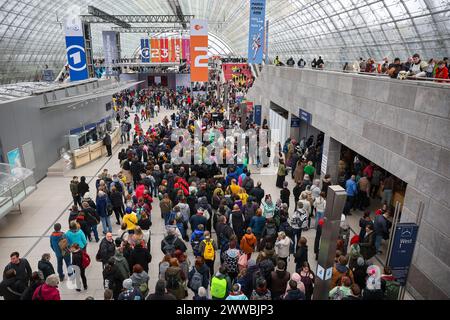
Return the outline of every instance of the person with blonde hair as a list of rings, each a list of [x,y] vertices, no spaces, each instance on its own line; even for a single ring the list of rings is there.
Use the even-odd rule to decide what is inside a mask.
[[[284,261],[287,266],[287,261],[290,254],[290,248],[292,241],[285,233],[286,232],[282,231],[278,233],[277,241],[276,239],[275,246],[276,252],[278,256],[278,259]]]

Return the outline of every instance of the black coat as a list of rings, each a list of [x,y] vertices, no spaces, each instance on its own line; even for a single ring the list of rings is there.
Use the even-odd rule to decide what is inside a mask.
[[[123,202],[123,195],[121,192],[115,191],[110,194],[110,197],[111,203],[114,208],[118,208],[123,207],[124,203]]]
[[[322,230],[322,226],[319,224],[317,227],[315,240],[314,245],[314,252],[317,256],[319,253],[320,245],[320,241]]]
[[[174,242],[174,243],[175,250],[181,250],[182,252],[186,252],[187,248],[185,244],[182,240],[178,238],[174,235],[167,235],[161,242],[161,251],[165,254],[164,249],[163,251],[165,244],[164,245],[164,240],[165,240],[170,243]],[[176,238],[175,240],[173,239]]]
[[[282,203],[286,203],[288,206],[289,208],[290,196],[291,193],[289,189],[285,188],[283,188],[280,192],[280,198],[282,201]]]
[[[130,260],[131,267],[132,265],[133,267],[136,263],[142,266],[144,270],[148,273],[149,269],[149,262],[150,264],[152,258],[148,250],[144,248],[135,248],[131,253]]]
[[[375,240],[375,232],[371,232],[370,234],[366,234],[364,239],[363,240],[360,244],[360,252],[364,259],[368,260],[373,257],[376,253]]]
[[[38,269],[43,272],[44,279],[47,279],[48,276],[55,273],[54,267],[53,266],[49,261],[41,260],[38,263]]]
[[[25,288],[21,283],[22,282],[15,277],[13,278],[3,280],[0,284],[0,296],[3,296],[4,300],[20,300],[22,292],[26,289]]]
[[[300,246],[302,247],[298,247],[298,249],[296,253],[295,254],[295,263],[301,267],[306,260],[307,263],[308,259],[308,246]]]
[[[244,234],[245,220],[243,215],[241,211],[240,210],[238,211],[232,211],[231,214],[231,218],[230,218],[233,228],[233,230],[239,241],[241,239]]]
[[[32,270],[30,265],[28,261],[24,258],[20,258],[20,260],[19,264],[14,264],[10,263],[5,267],[4,272],[10,269],[14,269],[16,272],[16,279],[20,281],[23,285],[24,287],[28,286],[32,273]]]
[[[85,182],[81,181],[80,183],[79,181],[78,187],[78,191],[80,196],[82,196],[87,192],[89,192],[89,185]]]
[[[251,190],[250,195],[254,196],[257,200],[257,201],[260,205],[262,199],[264,198],[265,192],[262,188],[258,187],[256,187]]]
[[[100,261],[101,259],[102,263],[106,264],[110,258],[114,256],[115,252],[115,245],[114,241],[110,242],[105,238],[103,238],[99,246],[99,252],[98,250]]]

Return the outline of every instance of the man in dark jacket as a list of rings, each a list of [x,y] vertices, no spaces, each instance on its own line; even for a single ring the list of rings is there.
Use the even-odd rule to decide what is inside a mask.
[[[15,269],[16,275],[15,273],[16,278],[24,288],[28,286],[32,274],[32,270],[30,265],[28,261],[24,258],[19,258],[19,253],[17,252],[13,252],[10,256],[11,262],[5,267],[4,272],[5,276],[5,272],[11,269]]]
[[[107,151],[108,152],[107,157],[111,157],[112,155],[112,142],[111,137],[107,131],[103,139],[103,142],[106,147]]]
[[[20,300],[21,295],[26,288],[21,281],[17,279],[16,273],[14,269],[8,269],[4,274],[4,278],[0,285],[0,294],[6,301],[13,300]]]
[[[183,253],[186,252],[187,248],[183,241],[180,239],[175,235],[175,231],[173,229],[169,229],[168,231],[168,235],[161,241],[161,251],[165,254],[172,254],[177,250],[181,250]]]
[[[133,266],[137,264],[141,265],[145,272],[149,273],[149,263],[151,262],[152,258],[152,257],[148,250],[143,247],[141,243],[138,242],[131,253],[130,260],[132,266]]]
[[[38,271],[39,269],[42,273],[44,277],[44,281],[48,276],[52,274],[55,274],[55,271],[53,266],[50,261],[50,254],[48,253],[44,253],[42,256],[41,260],[38,263]]]
[[[251,195],[255,197],[259,205],[261,205],[261,201],[264,197],[265,193],[264,189],[261,188],[262,183],[260,182],[262,181],[258,181],[256,187],[252,189],[249,195]]]
[[[116,186],[113,186],[111,189],[110,199],[112,207],[113,212],[114,211],[116,219],[116,224],[120,226],[120,218],[123,218],[124,212],[123,193],[118,190]]]
[[[105,265],[108,263],[109,259],[115,255],[115,242],[114,244],[112,233],[107,233],[100,243],[99,248],[96,259],[102,262],[102,267],[105,268]]]
[[[234,233],[233,229],[227,224],[227,218],[223,215],[219,217],[219,221],[217,224],[215,229],[217,234],[219,249],[223,249],[228,248],[228,245],[231,237]]]
[[[363,257],[365,260],[369,260],[371,258],[376,254],[375,240],[374,225],[370,224],[366,226],[366,233],[364,238],[360,244],[360,252]]]
[[[387,211],[381,215],[377,215],[375,218],[374,222],[375,240],[375,245],[377,252],[378,253],[382,253],[380,249],[382,240],[383,239],[387,240],[389,237],[389,226],[390,222],[388,219],[389,215],[390,215],[389,211]]]
[[[254,181],[251,177],[251,173],[249,172],[247,172],[246,176],[243,181],[242,183],[242,187],[245,189],[248,194],[254,189]]]
[[[276,270],[271,273],[271,277],[270,288],[272,296],[272,300],[279,300],[281,296],[285,291],[287,286],[287,284],[290,279],[290,274],[286,269],[286,264],[283,260],[279,260],[275,269]]]
[[[291,193],[290,190],[286,187],[288,187],[288,183],[286,180],[283,184],[283,188],[280,192],[280,198],[282,202],[282,203],[286,203],[289,209],[290,200],[289,202]]]
[[[201,210],[197,210],[197,214],[192,216],[190,219],[190,222],[191,228],[193,231],[198,229],[198,227],[201,223],[205,227],[208,221],[203,215],[203,211]]]

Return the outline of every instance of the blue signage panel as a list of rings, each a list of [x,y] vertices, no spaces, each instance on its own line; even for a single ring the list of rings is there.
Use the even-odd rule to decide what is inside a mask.
[[[67,57],[69,68],[70,77],[71,81],[75,81],[84,80],[88,78],[88,73],[84,43],[84,37],[76,36],[66,36],[66,47]]]
[[[261,125],[262,110],[262,106],[260,105],[255,105],[254,108],[254,121],[257,125]]]
[[[418,226],[414,223],[399,223],[396,227],[389,262],[389,266],[391,267],[393,275],[402,286],[406,285],[406,281],[413,255],[417,236],[418,232]]]
[[[301,109],[299,109],[299,116],[301,120],[307,122],[308,124],[312,124],[312,115],[309,113]]]
[[[301,119],[295,116],[291,115],[291,127],[296,128],[300,127],[301,121]]]
[[[248,63],[261,64],[263,59],[264,28],[265,26],[265,8],[266,0],[250,0],[250,13],[248,51]]]
[[[141,40],[141,62],[145,63],[149,63],[150,61],[150,49],[149,40],[148,38],[144,38],[142,39]]]

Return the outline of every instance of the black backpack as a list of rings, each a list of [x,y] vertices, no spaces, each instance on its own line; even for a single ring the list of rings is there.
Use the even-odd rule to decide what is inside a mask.
[[[164,254],[168,254],[172,255],[175,251],[175,245],[176,237],[172,242],[169,242],[165,239],[163,239],[163,250]]]
[[[178,289],[180,284],[178,279],[177,274],[172,274],[174,275],[169,275],[167,279],[167,287],[168,289],[172,289],[174,290]]]

